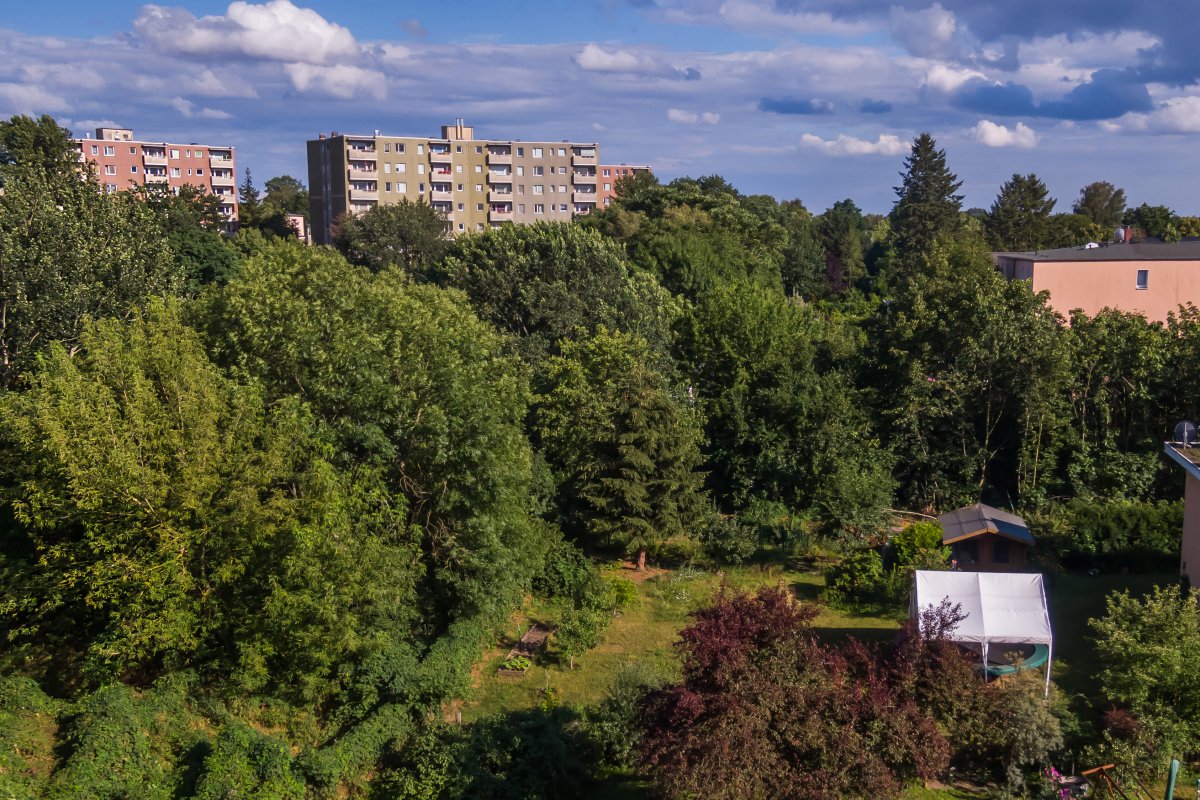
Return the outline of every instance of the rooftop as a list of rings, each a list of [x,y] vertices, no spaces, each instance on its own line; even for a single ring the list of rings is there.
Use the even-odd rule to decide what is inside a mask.
[[[1038,262],[1139,261],[1165,261],[1200,260],[1200,239],[1176,242],[1149,242],[1109,244],[1089,248],[1077,247],[1051,249],[1027,252],[998,252],[994,255]]]
[[[943,544],[947,544],[987,533],[997,534],[1029,545],[1033,545],[1033,537],[1022,517],[984,504],[975,504],[939,516],[938,521],[943,530]]]

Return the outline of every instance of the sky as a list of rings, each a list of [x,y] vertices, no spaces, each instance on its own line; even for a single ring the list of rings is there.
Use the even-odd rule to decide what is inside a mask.
[[[305,141],[332,131],[430,137],[460,116],[483,138],[598,142],[604,163],[649,163],[661,178],[720,174],[745,193],[801,200],[816,213],[848,196],[866,211],[887,212],[913,136],[931,131],[962,181],[966,207],[989,207],[1003,182],[1015,173],[1037,173],[1067,212],[1084,184],[1104,179],[1124,188],[1131,203],[1169,204],[1179,214],[1200,214],[1195,188],[1200,156],[1200,17],[1173,0],[752,0],[521,0],[485,2],[398,2],[394,0],[191,0],[158,6],[129,0],[3,2],[0,11],[0,115],[49,113],[78,136],[104,124],[133,128],[137,139],[233,146],[258,183],[284,173],[306,180]]]

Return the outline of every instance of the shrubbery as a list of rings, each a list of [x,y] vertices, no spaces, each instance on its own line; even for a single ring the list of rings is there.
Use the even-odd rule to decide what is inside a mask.
[[[1107,571],[1120,569],[1142,573],[1174,569],[1178,564],[1183,522],[1183,502],[1114,500],[1104,501],[1092,499],[1073,501],[1048,513],[1029,518],[1040,551],[1070,568],[1085,569],[1094,567]]]

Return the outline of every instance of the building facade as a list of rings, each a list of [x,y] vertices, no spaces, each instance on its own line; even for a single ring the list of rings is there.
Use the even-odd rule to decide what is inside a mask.
[[[446,216],[453,234],[482,230],[509,222],[525,224],[541,221],[564,221],[596,209],[598,198],[597,186],[598,144],[590,143],[476,139],[473,129],[459,120],[453,125],[442,126],[440,138],[397,137],[375,134],[362,136],[335,133],[307,142],[312,242],[329,244],[342,215],[363,213],[376,205],[425,201]]]
[[[97,128],[94,137],[74,140],[79,150],[81,160],[95,164],[99,181],[111,192],[143,185],[162,185],[177,191],[184,185],[194,186],[221,198],[222,210],[230,230],[236,228],[238,216],[238,196],[236,182],[235,149],[231,146],[213,146],[193,144],[177,144],[135,140],[131,129]]]
[[[1152,242],[1111,244],[1081,248],[1063,248],[1025,253],[1003,252],[992,254],[995,265],[1007,278],[1029,280],[1034,292],[1048,291],[1052,308],[1068,318],[1073,309],[1080,309],[1091,316],[1106,308],[1141,314],[1151,321],[1165,322],[1169,313],[1178,311],[1179,306],[1190,302],[1200,304],[1200,240],[1170,243]]]
[[[598,204],[601,208],[608,207],[616,195],[616,182],[622,178],[638,173],[648,173],[652,171],[650,165],[599,165],[597,169],[599,174],[598,183]]]
[[[1200,463],[1200,448],[1168,442],[1164,444],[1164,450],[1171,459],[1184,469],[1185,475],[1184,510],[1180,565],[1180,577],[1191,586],[1200,586]]]

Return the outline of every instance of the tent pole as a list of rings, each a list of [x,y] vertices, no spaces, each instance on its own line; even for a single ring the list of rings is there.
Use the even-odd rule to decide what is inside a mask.
[[[1048,699],[1049,695],[1052,667],[1053,647],[1053,643],[1052,641],[1047,644],[1048,649],[1046,669],[1045,688],[1045,692],[1044,696]]]
[[[982,658],[983,674],[985,683],[989,680],[988,667],[988,641],[985,639],[982,643]]]

